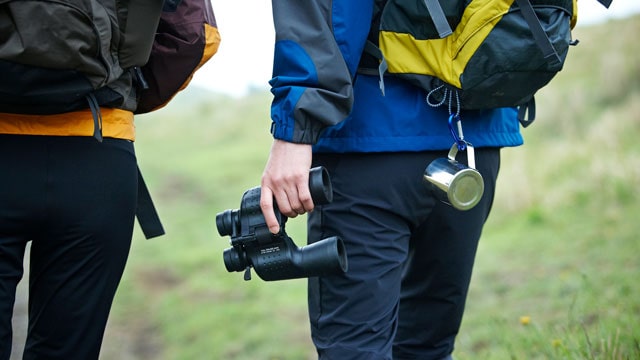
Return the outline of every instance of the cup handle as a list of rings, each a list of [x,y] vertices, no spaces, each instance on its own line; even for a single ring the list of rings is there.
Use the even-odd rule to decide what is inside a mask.
[[[451,148],[448,154],[448,159],[454,161],[456,160],[456,157],[458,152],[458,148],[457,143],[454,143]]]
[[[468,165],[469,167],[475,170],[476,169],[475,158],[475,153],[474,148],[471,144],[467,142],[467,146],[466,146]]]

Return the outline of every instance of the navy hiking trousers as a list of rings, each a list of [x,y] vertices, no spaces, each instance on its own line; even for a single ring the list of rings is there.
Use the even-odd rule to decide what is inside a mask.
[[[339,236],[344,241],[348,258],[348,271],[342,275],[309,279],[308,297],[312,339],[321,360],[393,360],[409,359],[436,360],[448,358],[453,351],[454,341],[460,327],[477,247],[481,232],[491,208],[500,161],[500,150],[496,148],[476,149],[476,164],[484,179],[485,188],[482,200],[472,210],[460,211],[438,200],[423,179],[423,173],[428,164],[436,158],[447,157],[447,151],[418,152],[414,153],[314,154],[314,166],[325,166],[329,172],[334,190],[333,203],[316,207],[309,215],[308,236],[310,243],[332,236]]]
[[[102,144],[92,137],[0,135],[0,359],[9,359],[12,345],[12,314],[17,283],[23,278],[23,259],[27,243],[31,241],[29,268],[28,331],[23,359],[97,359],[111,305],[129,254],[137,199],[137,169],[133,143],[127,140],[105,138]]]

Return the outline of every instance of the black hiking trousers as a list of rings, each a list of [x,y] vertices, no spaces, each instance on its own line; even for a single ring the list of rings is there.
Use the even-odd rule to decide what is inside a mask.
[[[28,280],[28,330],[23,359],[98,359],[106,323],[115,293],[123,273],[130,249],[137,198],[137,168],[133,142],[126,140],[105,138],[102,144],[92,137],[0,135],[0,360],[10,359],[12,343],[12,317],[17,285],[24,275],[23,260],[27,243],[31,240]]]
[[[481,201],[471,210],[460,211],[438,200],[423,179],[423,173],[428,164],[438,158],[447,158],[447,151],[387,153],[314,154],[313,166],[325,166],[331,177],[334,195],[332,203],[318,206],[309,214],[308,235],[310,243],[332,236],[339,236],[344,242],[348,259],[348,272],[340,275],[309,278],[309,313],[312,337],[320,360],[406,360],[410,359],[431,360],[449,359],[462,319],[478,242],[485,222],[491,210],[500,162],[500,150],[496,148],[480,148],[475,151],[477,168],[483,177],[485,188]],[[466,155],[460,155],[457,159],[466,164]]]

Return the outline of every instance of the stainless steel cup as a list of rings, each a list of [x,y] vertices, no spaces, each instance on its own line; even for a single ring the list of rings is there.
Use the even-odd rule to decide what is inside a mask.
[[[468,210],[474,207],[481,199],[484,191],[484,184],[482,176],[475,168],[475,158],[473,146],[467,143],[466,149],[469,167],[455,160],[459,149],[455,142],[450,150],[447,158],[439,158],[431,162],[425,170],[423,178],[432,186],[437,197],[442,201],[451,205],[458,210]]]

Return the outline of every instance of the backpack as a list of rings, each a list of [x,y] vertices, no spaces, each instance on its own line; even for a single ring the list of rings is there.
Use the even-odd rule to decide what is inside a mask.
[[[216,21],[210,0],[165,0],[163,9],[156,32],[148,62],[141,69],[142,74],[147,83],[147,88],[140,93],[135,114],[142,114],[157,110],[165,106],[177,93],[185,88],[191,80],[194,73],[212,57],[217,51],[220,40]]]
[[[68,112],[88,108],[94,105],[134,110],[136,105],[135,85],[140,67],[144,65],[149,57],[162,8],[162,0],[135,0],[128,2],[109,0],[78,0],[62,2],[40,1],[0,0],[0,74],[3,79],[0,89],[0,111],[9,113],[38,114],[51,114]]]
[[[507,107],[520,107],[518,116],[524,127],[528,126],[535,118],[534,94],[548,83],[563,67],[570,46],[578,43],[571,38],[571,31],[577,22],[577,0],[376,0],[373,24],[365,50],[365,55],[361,63],[360,72],[380,75],[380,90],[384,93],[384,74],[403,78],[427,91],[426,101],[432,106],[448,105],[451,112]],[[607,8],[612,0],[597,0]]]
[[[31,114],[54,114],[101,106],[118,108],[144,113],[160,108],[190,81],[191,75],[215,53],[219,41],[215,19],[209,0],[76,0],[61,2],[45,1],[0,0],[0,74],[3,80],[0,84],[0,112]]]
[[[57,1],[35,0],[0,0],[0,112],[24,114],[56,114],[85,109],[92,110],[96,140],[102,141],[100,107],[120,108],[139,114],[156,110],[166,105],[176,93],[187,86],[194,72],[214,55],[217,50],[220,40],[215,17],[209,0],[77,0]],[[162,235],[164,231],[143,179],[139,170],[139,180],[137,217],[146,238]]]

